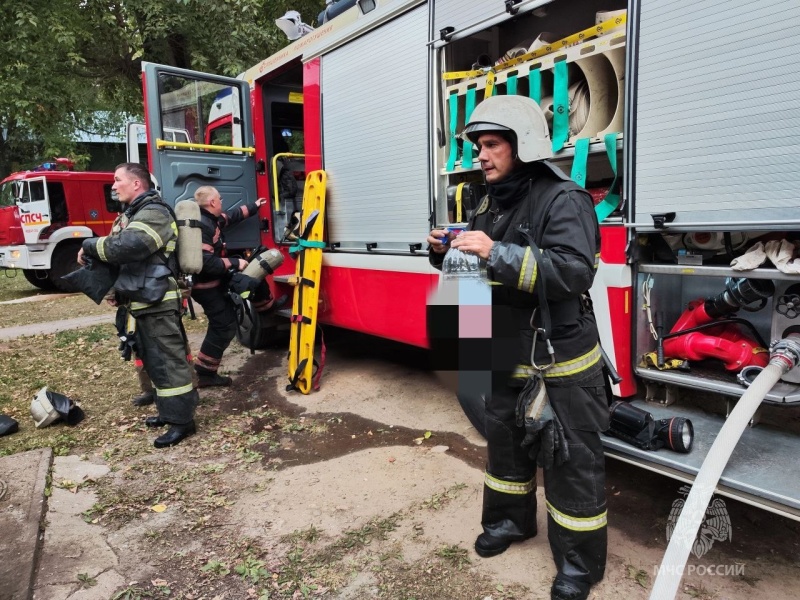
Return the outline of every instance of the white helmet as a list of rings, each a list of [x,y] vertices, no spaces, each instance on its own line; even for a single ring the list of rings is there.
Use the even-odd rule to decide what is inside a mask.
[[[514,95],[510,96],[504,95],[491,97],[481,102],[473,111],[461,137],[475,143],[482,132],[512,132],[516,138],[516,152],[519,159],[526,163],[547,159],[553,156],[547,121],[539,105],[533,100],[527,97]]]
[[[47,427],[61,416],[50,401],[47,392],[47,386],[38,391],[31,403],[31,414],[35,422],[35,428]]]

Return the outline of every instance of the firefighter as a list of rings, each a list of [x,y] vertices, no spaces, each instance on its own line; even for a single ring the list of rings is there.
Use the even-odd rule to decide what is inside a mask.
[[[475,551],[484,558],[503,553],[511,543],[536,536],[536,459],[543,466],[549,542],[557,570],[551,590],[552,600],[587,599],[591,585],[602,579],[606,563],[607,517],[604,484],[604,456],[599,433],[608,428],[608,400],[595,320],[586,295],[592,283],[599,250],[599,228],[590,195],[546,160],[553,155],[545,118],[536,102],[522,96],[495,96],[476,106],[462,136],[476,145],[488,192],[463,234],[433,229],[428,238],[431,265],[441,268],[448,247],[477,256],[485,263],[492,290],[492,322],[493,354],[509,356],[504,364],[493,356],[491,390],[458,399],[473,422],[482,424],[487,446],[482,519],[483,531],[475,542]],[[555,362],[543,373],[553,416],[545,435],[528,437],[516,417],[518,395],[535,367],[549,364]],[[537,291],[542,282],[551,316],[550,353],[541,336],[533,337],[532,314],[537,328],[542,326]],[[529,239],[541,250],[532,249]]]
[[[208,319],[208,328],[199,352],[195,359],[195,369],[198,375],[198,387],[229,386],[232,382],[231,377],[219,375],[217,371],[224,353],[235,336],[237,329],[236,309],[229,293],[230,270],[243,271],[249,264],[246,259],[226,256],[222,230],[256,214],[267,199],[261,198],[248,205],[236,208],[229,212],[223,212],[220,192],[212,186],[200,186],[195,193],[195,199],[201,208],[201,224],[203,248],[203,270],[196,276],[191,298],[201,305]],[[273,307],[274,301],[266,281],[261,279],[250,298],[251,308],[257,312],[266,312]]]
[[[146,425],[153,427],[169,426],[168,431],[154,440],[155,447],[162,448],[177,444],[196,432],[194,413],[199,397],[192,383],[192,371],[186,356],[186,339],[181,320],[181,294],[176,280],[177,266],[174,256],[178,230],[170,211],[152,187],[150,173],[138,163],[123,163],[116,168],[112,188],[126,209],[115,222],[109,235],[85,240],[78,254],[78,262],[83,265],[85,256],[119,266],[119,275],[114,285],[117,303],[126,306],[130,318],[125,330],[135,332],[135,350],[155,389],[155,399],[158,415],[145,420]]]

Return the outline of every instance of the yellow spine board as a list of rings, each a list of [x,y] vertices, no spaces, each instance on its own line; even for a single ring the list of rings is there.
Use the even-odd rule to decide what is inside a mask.
[[[296,376],[295,388],[307,395],[312,389],[312,379],[314,359],[314,351],[322,260],[322,248],[309,247],[301,248],[297,255],[296,270],[296,277],[298,281],[294,291],[292,310],[293,323],[291,323],[288,368],[289,379],[293,382]],[[323,242],[325,210],[326,173],[321,170],[310,172],[306,179],[304,193],[300,235],[310,242]],[[304,235],[309,219],[315,211],[319,211],[308,235]],[[314,285],[306,285],[303,281],[311,281]],[[293,320],[304,316],[304,320]],[[301,367],[301,372],[297,375],[298,367]]]

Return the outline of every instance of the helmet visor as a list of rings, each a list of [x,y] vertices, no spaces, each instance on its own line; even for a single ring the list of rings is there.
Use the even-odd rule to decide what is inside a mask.
[[[512,132],[510,128],[495,123],[481,122],[475,122],[467,125],[464,129],[460,137],[465,140],[476,144],[478,139],[481,134],[489,132]]]

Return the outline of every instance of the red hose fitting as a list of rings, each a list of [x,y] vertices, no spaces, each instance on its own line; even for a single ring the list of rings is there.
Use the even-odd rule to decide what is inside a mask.
[[[694,332],[664,340],[663,347],[665,356],[696,361],[712,358],[722,361],[728,371],[738,371],[748,366],[756,366],[765,367],[769,360],[769,351],[742,333],[736,325],[722,325],[705,329],[704,332]],[[713,322],[706,312],[704,306],[704,300],[700,299],[691,302],[673,327],[670,333],[676,333]]]

